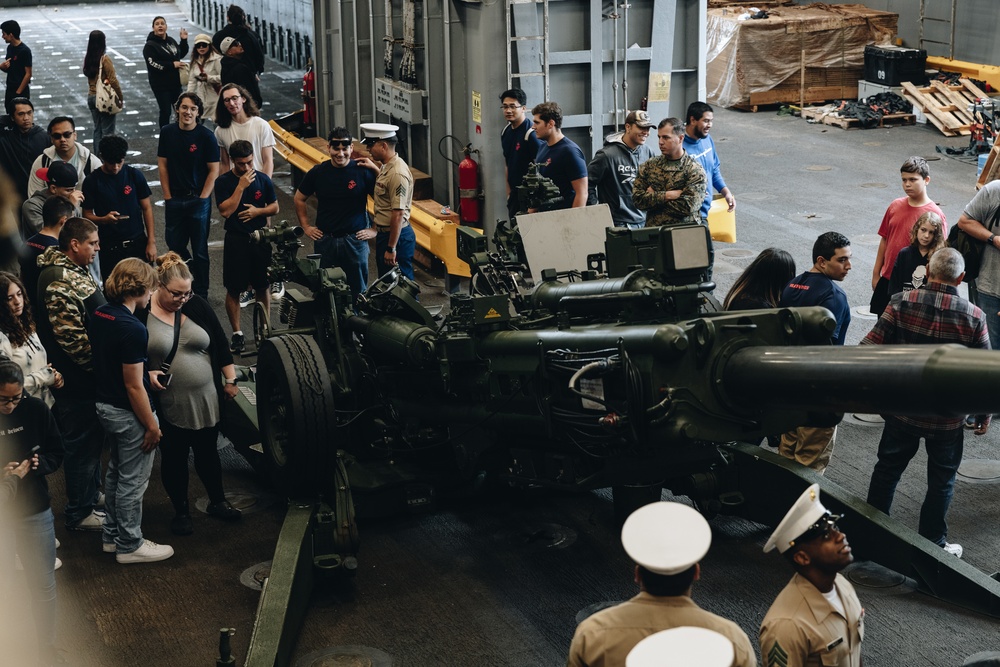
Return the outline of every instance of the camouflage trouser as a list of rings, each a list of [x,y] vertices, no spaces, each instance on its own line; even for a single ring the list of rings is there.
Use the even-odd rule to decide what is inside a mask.
[[[800,427],[787,433],[782,434],[779,448],[779,454],[823,474],[831,458],[835,440],[836,431],[835,427]]]

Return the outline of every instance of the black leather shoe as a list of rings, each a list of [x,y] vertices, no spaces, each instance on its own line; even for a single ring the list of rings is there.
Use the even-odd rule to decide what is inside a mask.
[[[207,513],[212,517],[226,521],[238,521],[241,517],[241,511],[235,508],[227,501],[221,501],[216,503],[211,503],[207,508]]]
[[[171,520],[170,527],[171,532],[176,535],[189,535],[193,534],[193,523],[190,515],[186,513],[178,514]]]

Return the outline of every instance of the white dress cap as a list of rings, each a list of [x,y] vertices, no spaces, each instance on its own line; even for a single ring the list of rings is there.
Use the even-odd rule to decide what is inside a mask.
[[[777,547],[779,552],[783,553],[789,549],[795,540],[801,536],[814,524],[829,511],[820,502],[820,488],[818,484],[813,484],[801,495],[784,517],[772,534],[764,547],[764,552],[768,552]]]
[[[635,562],[653,573],[668,575],[681,573],[700,561],[706,555],[711,543],[711,529],[703,516],[691,507],[675,502],[656,502],[639,508],[630,515],[623,525],[621,538],[624,549]]]
[[[626,659],[625,667],[731,667],[735,659],[735,650],[731,641],[722,634],[705,628],[685,626],[662,631],[644,638],[631,650]]]
[[[376,141],[395,137],[399,127],[391,124],[377,123],[364,123],[359,126],[363,134],[363,141]]]

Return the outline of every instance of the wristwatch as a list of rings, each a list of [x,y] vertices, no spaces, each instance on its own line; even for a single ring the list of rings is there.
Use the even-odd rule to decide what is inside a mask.
[[[226,379],[224,380],[224,384],[237,386],[238,384],[238,380],[237,378],[234,378],[230,379]]]
[[[395,254],[396,252],[396,251],[395,247],[388,247],[387,250],[390,253]]]
[[[992,245],[996,236],[995,234],[991,234],[987,240],[987,244]]]

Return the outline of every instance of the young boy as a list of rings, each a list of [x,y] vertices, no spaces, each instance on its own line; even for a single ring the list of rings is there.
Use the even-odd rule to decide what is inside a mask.
[[[925,158],[915,156],[907,159],[900,168],[903,189],[906,196],[894,200],[887,209],[883,217],[878,233],[881,238],[872,274],[872,288],[874,292],[870,304],[870,312],[880,316],[890,300],[889,289],[889,281],[898,253],[910,244],[910,232],[916,220],[925,213],[932,212],[940,216],[944,224],[944,234],[947,238],[947,223],[943,211],[929,198],[926,189],[930,181],[929,168]]]

